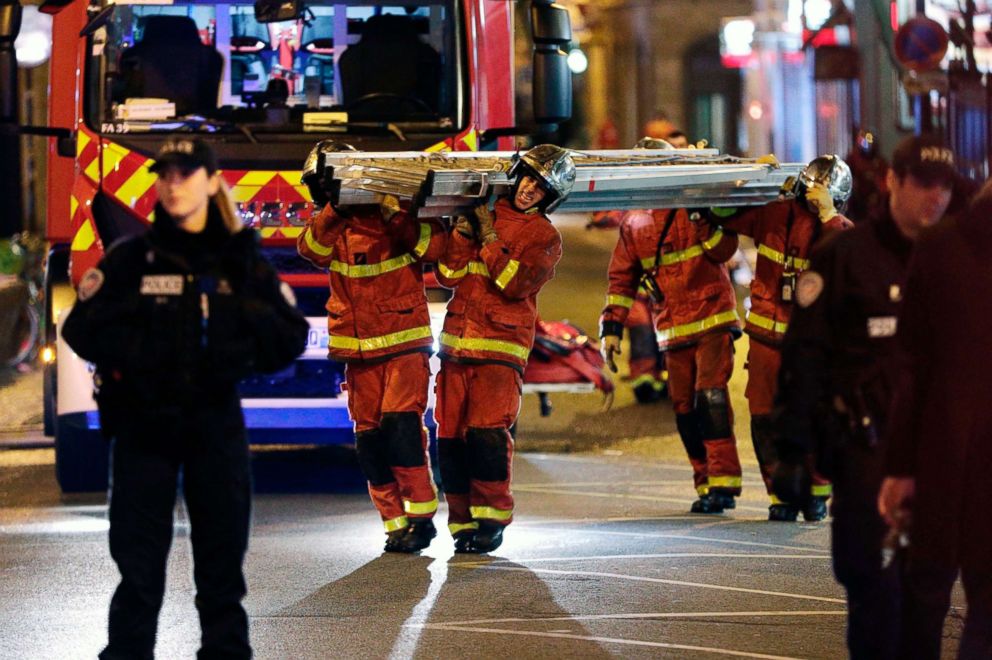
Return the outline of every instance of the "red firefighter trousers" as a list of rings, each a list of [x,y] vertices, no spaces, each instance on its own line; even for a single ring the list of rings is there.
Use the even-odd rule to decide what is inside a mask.
[[[781,365],[781,351],[776,347],[751,338],[746,367],[748,371],[748,380],[745,391],[752,420],[757,417],[766,417],[772,414],[777,388],[778,376]],[[818,496],[829,496],[831,491],[831,482],[812,469],[813,460],[811,456],[808,461],[812,476],[812,494]],[[771,474],[774,468],[774,462],[762,461],[759,454],[759,466],[768,494],[772,496],[773,502],[779,502],[772,494],[771,485]],[[761,442],[754,438],[756,446]]]
[[[370,496],[386,525],[388,531],[406,526],[406,517],[432,517],[437,507],[437,497],[428,455],[428,436],[421,420],[426,408],[430,375],[429,356],[424,353],[409,353],[371,364],[348,363],[345,370],[349,412],[358,436],[372,437],[372,442],[380,446],[368,448],[382,465],[380,471],[391,472],[393,479],[383,478],[369,481]],[[395,413],[414,413],[419,421],[414,429],[395,437],[383,432],[383,417]],[[402,456],[409,456],[421,452],[424,460],[398,460]]]
[[[669,390],[676,415],[690,415],[696,408],[697,392],[708,390],[726,390],[733,370],[733,340],[728,331],[716,331],[701,336],[696,344],[667,351],[665,355],[669,379]],[[724,426],[728,432],[727,437],[702,439],[706,455],[689,456],[693,471],[694,484],[698,493],[703,494],[713,487],[731,494],[740,494],[742,473],[733,432],[733,415],[728,396],[724,424],[719,420],[713,420],[714,424],[699,420],[700,427],[718,428]],[[691,446],[691,439],[683,438],[687,448]],[[708,414],[722,414],[715,411]]]
[[[449,508],[449,530],[453,534],[478,527],[478,521],[507,525],[512,521],[513,499],[510,488],[512,471],[513,440],[509,432],[519,413],[522,387],[522,378],[518,371],[508,366],[496,364],[465,364],[444,360],[437,379],[435,413],[438,426],[438,451],[443,485]]]

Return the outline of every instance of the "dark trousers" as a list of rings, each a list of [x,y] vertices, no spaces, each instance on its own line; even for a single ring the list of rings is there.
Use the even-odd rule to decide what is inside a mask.
[[[848,604],[848,624],[847,639],[850,657],[854,660],[895,658],[900,632],[900,586],[899,563],[895,562],[886,569],[882,568],[882,544],[888,528],[877,512],[877,499],[881,481],[881,456],[870,450],[848,444],[839,451],[835,461],[832,536],[832,552],[834,572],[839,583],[846,589]]]
[[[251,658],[247,616],[240,602],[247,591],[242,571],[249,533],[251,497],[250,459],[239,402],[235,398],[220,406],[187,410],[175,416],[145,416],[123,420],[113,446],[110,509],[110,550],[122,577],[110,604],[108,644],[100,658],[153,658],[158,616],[164,595],[167,559],[173,534],[173,519],[178,478],[182,470],[183,493],[189,515],[196,595],[202,635],[198,658]]]

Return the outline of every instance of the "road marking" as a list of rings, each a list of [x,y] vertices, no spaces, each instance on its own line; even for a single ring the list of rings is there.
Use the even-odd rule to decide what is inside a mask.
[[[847,610],[763,611],[685,612],[614,613],[616,614],[573,615],[525,618],[521,617],[492,619],[481,619],[461,621],[435,622],[428,622],[417,624],[405,624],[410,625],[468,626],[483,624],[510,623],[525,623],[539,621],[573,621],[660,619],[687,618],[717,618],[807,616],[847,616]]]
[[[514,488],[521,487],[532,489],[563,488],[578,488],[595,486],[670,486],[687,487],[691,481],[688,477],[683,479],[630,481],[607,481],[573,482],[527,483],[520,484],[514,483]],[[763,482],[756,480],[752,481],[747,480],[742,483],[746,486],[764,486]]]
[[[627,536],[635,536],[657,538],[665,538],[724,544],[740,545],[818,553],[824,552],[824,548],[812,548],[808,547],[747,541],[732,539],[717,539],[717,538],[659,532],[627,532],[607,530],[584,529],[582,533],[593,534]]]
[[[471,564],[485,566],[504,563],[562,562],[575,561],[589,561],[623,559],[688,558],[694,559],[705,558],[739,558],[762,559],[773,559],[828,560],[832,558],[828,555],[795,555],[744,553],[685,553],[668,553],[609,555],[565,557],[498,559],[490,561],[476,561],[460,562],[456,565],[462,567]]]
[[[629,499],[645,501],[685,504],[687,498],[662,497],[658,496],[638,495],[623,493],[597,492],[591,491],[574,491],[566,489],[540,488],[531,488],[514,485],[512,489],[516,492],[527,492],[541,494],[555,494],[573,496],[579,496],[614,499]],[[738,504],[735,510],[767,513],[767,507],[751,507]]]
[[[755,658],[770,660],[798,660],[791,656],[783,656],[763,654],[719,648],[669,643],[622,639],[609,637],[581,635],[557,632],[546,632],[453,626],[438,624],[425,624],[425,628],[443,631],[454,632],[469,632],[565,639],[657,648],[663,648],[714,653],[738,657]]]
[[[544,573],[551,575],[575,575],[595,577],[681,586],[751,594],[772,596],[841,604],[847,604],[845,599],[753,589],[667,579],[638,576],[610,572],[588,571],[573,571],[550,569],[486,565],[474,562],[470,564],[454,563],[452,567],[521,572]]]

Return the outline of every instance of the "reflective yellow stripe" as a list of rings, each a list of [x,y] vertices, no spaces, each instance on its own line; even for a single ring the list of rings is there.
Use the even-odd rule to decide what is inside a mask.
[[[462,524],[454,523],[448,523],[448,529],[450,534],[454,535],[460,532],[470,530],[476,530],[479,526],[477,522],[471,522]]]
[[[711,488],[740,488],[742,485],[742,478],[738,476],[717,476],[719,477],[710,476],[708,479],[708,486]]]
[[[778,322],[749,310],[746,318],[747,322],[769,331],[784,334],[788,327],[788,322]]]
[[[341,335],[330,335],[328,339],[328,347],[358,351],[371,351],[383,349],[419,339],[432,337],[431,326],[421,326],[410,329],[381,336],[364,338],[360,339]]]
[[[697,494],[701,497],[706,495],[709,491],[709,485],[701,485],[696,487]]]
[[[723,238],[723,233],[721,229],[717,229],[713,233],[709,239],[705,240],[702,244],[705,249],[710,250],[714,248]]]
[[[633,298],[615,294],[609,294],[607,297],[607,305],[615,305],[630,309],[634,302]]]
[[[488,270],[484,263],[476,261],[468,262],[467,267],[457,270],[453,270],[441,262],[438,262],[438,267],[441,274],[448,279],[460,279],[469,274],[481,275],[488,278],[489,274]]]
[[[772,505],[777,505],[784,504],[784,502],[776,496],[773,494],[769,494],[770,501]]]
[[[470,506],[470,512],[474,519],[487,519],[505,521],[511,519],[513,514],[512,510],[503,510],[485,506]]]
[[[409,526],[409,519],[405,516],[401,516],[393,519],[384,521],[384,526],[387,533],[403,529]]]
[[[510,259],[507,265],[496,279],[495,282],[496,286],[502,290],[505,288],[516,274],[520,265],[519,261],[512,259]]]
[[[664,266],[675,264],[703,255],[703,248],[699,243],[684,250],[662,254],[661,263]],[[641,260],[642,268],[648,269],[654,266],[655,261],[654,257],[648,257]]]
[[[733,321],[739,320],[736,310],[729,310],[700,320],[658,331],[657,336],[658,340],[662,342],[693,335]]]
[[[663,386],[663,381],[649,374],[644,374],[630,381],[631,387],[635,389],[646,383],[649,383],[656,390],[660,391]]]
[[[528,360],[530,350],[520,345],[505,341],[479,338],[470,338],[458,337],[442,332],[440,338],[440,344],[456,350],[472,350],[496,352],[510,355],[522,360]]]
[[[431,238],[431,226],[427,223],[420,223],[420,233],[418,242],[414,248],[413,253],[418,258],[423,256],[426,252],[429,246]]]
[[[305,233],[305,241],[308,248],[316,254],[323,257],[329,256],[333,251],[333,246],[325,246],[319,243],[313,233],[313,227],[311,226],[310,230]]]
[[[758,254],[763,256],[783,266],[800,270],[805,270],[809,268],[810,263],[808,260],[796,257],[788,257],[780,252],[763,244],[758,246]]]
[[[832,484],[828,484],[824,485],[811,485],[811,494],[814,496],[824,497],[828,497],[832,495]]]
[[[329,267],[331,271],[336,272],[346,277],[353,278],[359,278],[376,276],[400,269],[414,263],[416,260],[414,256],[408,253],[401,256],[392,258],[375,264],[359,265],[352,265],[337,261],[332,261]]]
[[[404,500],[404,509],[407,514],[430,514],[436,512],[438,505],[438,501],[436,497],[432,500],[427,502],[413,502],[408,500]]]

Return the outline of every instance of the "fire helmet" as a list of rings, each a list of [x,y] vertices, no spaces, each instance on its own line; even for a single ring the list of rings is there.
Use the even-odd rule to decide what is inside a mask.
[[[329,203],[330,199],[324,178],[324,165],[322,155],[326,153],[345,152],[354,152],[358,150],[349,144],[330,139],[319,141],[312,149],[305,160],[300,181],[308,188],[315,205],[323,206]]]
[[[853,185],[853,178],[850,168],[839,156],[832,154],[819,156],[808,163],[799,174],[796,193],[797,198],[805,199],[805,192],[816,183],[826,187],[838,212],[842,212],[852,193]]]
[[[508,176],[515,179],[514,194],[523,176],[530,176],[537,180],[546,194],[536,207],[543,213],[550,213],[563,202],[571,191],[576,177],[576,167],[569,151],[555,145],[545,144],[533,147],[518,158],[510,168]]]
[[[632,149],[659,150],[668,150],[676,148],[673,145],[664,139],[645,136],[639,140]]]

